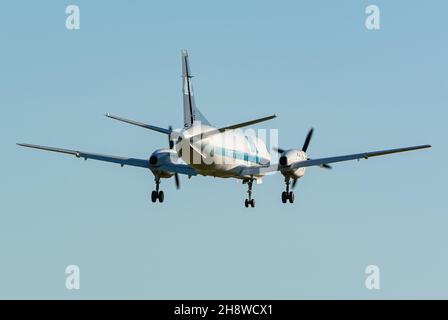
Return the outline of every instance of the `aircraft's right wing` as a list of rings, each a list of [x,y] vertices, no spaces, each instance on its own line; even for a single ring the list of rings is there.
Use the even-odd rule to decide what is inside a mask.
[[[120,164],[122,166],[126,165],[131,166],[137,167],[148,168],[149,170],[149,160],[130,158],[120,157],[101,154],[91,153],[74,150],[50,147],[30,144],[21,143],[17,143],[19,146],[49,151],[67,154],[72,155],[78,158],[84,158],[85,160],[90,159]]]
[[[193,176],[197,175],[196,170],[186,164],[176,163],[168,163],[157,166],[149,164],[149,160],[124,157],[113,156],[67,149],[57,148],[38,145],[21,143],[18,143],[19,146],[54,152],[72,155],[78,158],[89,159],[97,160],[105,162],[120,164],[122,167],[126,165],[127,166],[139,167],[149,169],[153,171],[163,171],[172,173],[185,174],[183,175]]]

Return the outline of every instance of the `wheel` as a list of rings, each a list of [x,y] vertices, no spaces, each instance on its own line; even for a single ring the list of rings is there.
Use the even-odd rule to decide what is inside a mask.
[[[158,195],[156,191],[152,191],[151,195],[151,199],[154,204],[157,200],[158,196]]]
[[[291,191],[289,194],[288,199],[289,197],[289,202],[292,203],[294,203],[295,197],[294,193]]]
[[[247,199],[245,199],[245,207],[248,208],[249,204],[249,200]]]
[[[256,207],[255,206],[255,200],[253,199],[251,199],[250,202],[252,208]]]
[[[281,199],[282,197],[282,203],[286,203],[288,198],[288,194],[284,191],[282,193]]]
[[[164,199],[164,193],[163,191],[159,191],[158,196],[159,202],[162,203],[163,203]]]

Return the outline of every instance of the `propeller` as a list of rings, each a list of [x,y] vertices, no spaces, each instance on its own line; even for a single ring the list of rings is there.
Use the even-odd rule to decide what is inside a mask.
[[[314,128],[311,128],[308,133],[305,139],[303,147],[302,146],[302,151],[305,152],[306,152],[309,146],[314,130]],[[297,179],[293,179],[292,186],[291,186],[293,190],[295,188],[297,181]],[[308,159],[309,161],[309,158]]]
[[[169,129],[168,139],[169,145],[169,149],[173,149],[174,147],[174,142],[171,138],[171,134],[173,130],[172,126],[170,124],[168,131]],[[180,189],[180,181],[178,173],[175,173],[174,176],[176,189]]]
[[[303,146],[301,150],[304,152],[306,152],[308,148],[312,138],[314,130],[314,128],[311,128],[308,133],[305,139]],[[280,154],[282,154],[286,151],[284,149],[280,148],[273,148],[273,150],[274,150]],[[318,166],[325,169],[332,169],[331,165],[325,164]],[[293,179],[292,186],[292,188],[294,188],[297,182],[297,179]],[[307,158],[307,160],[311,160],[311,158]]]
[[[307,135],[303,146],[301,150],[305,152],[306,152],[310,143],[313,133],[314,129],[312,128],[311,128]],[[272,148],[272,149],[280,154],[284,153],[287,150],[277,147]]]
[[[302,146],[302,151],[306,152],[307,150],[312,137],[314,129],[312,128],[311,128],[306,137],[303,147]]]
[[[293,179],[292,185],[292,189],[294,189],[297,182],[297,179]]]
[[[175,182],[176,189],[180,189],[180,182],[178,173],[176,173],[174,174]]]
[[[286,150],[279,148],[274,148],[276,147],[272,148],[273,150],[280,154],[284,153],[285,151]]]
[[[169,144],[169,148],[172,149],[174,148],[174,142],[175,141],[171,140],[171,134],[173,130],[171,124],[168,129],[169,131],[168,138]]]

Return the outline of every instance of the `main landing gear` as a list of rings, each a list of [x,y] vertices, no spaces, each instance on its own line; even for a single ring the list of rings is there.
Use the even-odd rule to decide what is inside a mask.
[[[290,203],[294,203],[295,197],[294,193],[293,191],[289,191],[290,180],[289,178],[285,178],[286,190],[287,191],[283,191],[282,194],[281,199],[282,197],[282,203],[286,203],[289,200]]]
[[[156,186],[156,190],[152,191],[151,196],[151,200],[154,204],[158,199],[161,204],[164,200],[164,192],[160,190],[159,192],[160,178],[156,177],[155,180]]]
[[[248,187],[248,192],[247,190],[248,196],[247,200],[246,198],[245,201],[245,206],[247,209],[250,205],[252,208],[255,207],[255,201],[256,200],[252,199],[252,193],[253,179],[247,181]]]

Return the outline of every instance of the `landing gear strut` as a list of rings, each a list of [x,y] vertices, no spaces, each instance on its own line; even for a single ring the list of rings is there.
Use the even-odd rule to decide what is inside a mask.
[[[254,206],[255,208],[255,201],[256,200],[252,199],[252,193],[253,179],[247,181],[248,187],[248,192],[247,190],[248,196],[247,200],[246,198],[245,201],[245,206],[246,208],[250,206],[253,208]]]
[[[286,203],[289,200],[290,203],[294,203],[295,197],[294,193],[293,191],[289,191],[290,181],[290,179],[289,178],[285,178],[286,190],[287,191],[283,191],[282,194],[281,199],[282,197],[282,203]]]
[[[151,200],[154,204],[158,199],[161,204],[164,200],[164,192],[160,190],[159,192],[160,179],[161,178],[157,177],[155,179],[156,186],[156,190],[152,191],[151,196]]]

